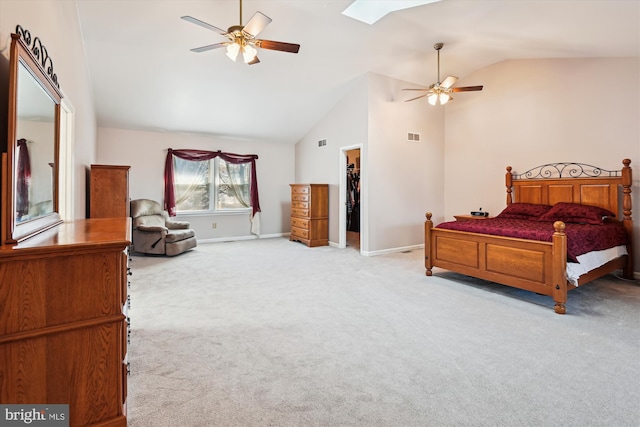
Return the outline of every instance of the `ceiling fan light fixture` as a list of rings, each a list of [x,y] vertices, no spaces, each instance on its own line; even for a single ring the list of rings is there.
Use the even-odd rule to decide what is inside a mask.
[[[448,102],[453,99],[449,94],[449,93],[439,88],[437,88],[431,92],[427,95],[427,99],[430,104],[434,106],[439,104],[440,105],[444,105]]]
[[[240,45],[237,43],[231,43],[227,45],[227,50],[226,54],[229,58],[235,62],[237,58],[238,54],[240,50]]]
[[[254,60],[257,54],[257,50],[252,46],[249,44],[245,44],[242,49],[242,50],[244,61],[247,64]]]

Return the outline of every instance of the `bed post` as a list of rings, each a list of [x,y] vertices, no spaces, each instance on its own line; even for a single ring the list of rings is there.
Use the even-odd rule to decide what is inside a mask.
[[[628,253],[626,265],[623,269],[623,277],[629,279],[634,279],[634,255],[632,250],[633,244],[632,239],[633,233],[632,204],[631,200],[632,170],[630,167],[631,159],[624,159],[623,162],[622,175],[623,197],[623,225],[629,237],[629,244],[627,248]]]
[[[432,216],[432,212],[426,212],[426,220],[424,226],[424,245],[426,276],[432,276],[432,270],[433,264],[431,256],[431,230],[433,227]]]
[[[506,205],[509,206],[512,202],[512,168],[511,166],[507,166],[506,170],[507,170],[505,177],[506,189],[507,194],[506,195]]]
[[[567,238],[564,232],[566,225],[561,221],[557,221],[553,224],[555,232],[552,237],[553,251],[552,256],[553,260],[552,275],[553,280],[552,285],[553,286],[552,295],[555,302],[554,311],[559,314],[566,314],[565,304],[567,300],[567,294],[568,290],[566,274]]]

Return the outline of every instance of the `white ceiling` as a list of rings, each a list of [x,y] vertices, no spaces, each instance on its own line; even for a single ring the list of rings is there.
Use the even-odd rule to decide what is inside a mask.
[[[100,126],[160,131],[200,133],[228,138],[296,143],[347,93],[353,80],[367,72],[375,72],[418,85],[428,86],[436,80],[436,55],[432,44],[445,42],[441,55],[441,74],[463,78],[473,71],[507,59],[530,58],[640,57],[640,0],[445,0],[388,14],[372,26],[340,14],[352,0],[243,0],[243,25],[258,10],[274,20],[258,38],[301,44],[299,54],[259,50],[261,63],[249,66],[226,58],[223,49],[194,54],[188,49],[227,40],[218,34],[180,19],[184,15],[190,15],[222,29],[239,24],[239,1],[233,0],[77,0],[79,14]],[[483,84],[466,80],[465,84]]]

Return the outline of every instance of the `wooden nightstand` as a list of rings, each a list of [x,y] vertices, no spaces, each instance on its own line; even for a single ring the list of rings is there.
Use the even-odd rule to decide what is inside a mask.
[[[453,215],[457,222],[458,221],[481,220],[488,219],[494,217],[488,216],[476,216],[468,214],[464,214],[462,215]]]

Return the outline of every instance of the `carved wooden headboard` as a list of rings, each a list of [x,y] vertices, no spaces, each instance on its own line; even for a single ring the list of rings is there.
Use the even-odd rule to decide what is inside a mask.
[[[616,171],[611,171],[580,163],[556,163],[539,166],[520,174],[513,173],[510,165],[506,169],[507,205],[516,202],[553,205],[559,202],[566,202],[598,206],[616,213],[617,219],[631,221],[631,195],[632,173],[629,159],[623,159],[623,169]],[[619,194],[622,190],[622,204],[619,203]]]

